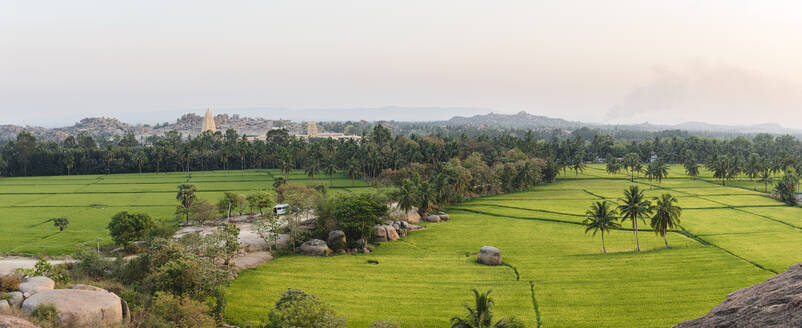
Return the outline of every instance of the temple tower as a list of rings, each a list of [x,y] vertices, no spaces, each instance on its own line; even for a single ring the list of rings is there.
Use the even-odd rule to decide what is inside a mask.
[[[213,116],[210,110],[211,109],[207,109],[204,118],[202,122],[202,126],[201,133],[208,131],[211,131],[213,134],[217,131]]]
[[[306,127],[307,133],[307,138],[316,138],[318,135],[318,130],[315,122],[308,122]]]

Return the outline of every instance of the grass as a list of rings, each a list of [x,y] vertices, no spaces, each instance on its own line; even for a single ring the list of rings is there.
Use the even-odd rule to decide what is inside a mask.
[[[707,171],[698,180],[683,176],[681,167],[672,165],[670,178],[659,183],[636,178],[651,197],[668,191],[679,198],[679,205],[687,208],[681,217],[686,233],[671,232],[667,236],[672,249],[666,249],[661,238],[650,231],[640,231],[641,253],[634,252],[634,237],[629,224],[606,236],[608,255],[601,254],[600,236],[585,235],[581,222],[585,211],[592,202],[603,199],[615,202],[630,182],[626,173],[608,176],[601,165],[590,165],[584,174],[561,176],[556,183],[533,188],[529,191],[481,198],[451,206],[451,221],[428,225],[428,229],[415,232],[397,242],[383,243],[370,254],[315,258],[300,256],[286,256],[242,273],[227,290],[229,303],[225,318],[232,324],[255,325],[264,319],[281,293],[288,288],[301,288],[322,298],[349,319],[349,327],[364,327],[379,319],[391,319],[407,327],[445,327],[452,316],[464,313],[461,304],[471,302],[471,289],[494,289],[498,316],[516,316],[534,328],[536,321],[529,281],[533,281],[543,325],[547,327],[663,327],[700,316],[722,301],[727,293],[762,281],[802,259],[802,234],[795,226],[802,226],[802,209],[789,207],[748,189],[746,184],[717,185]],[[482,245],[492,245],[502,249],[504,262],[515,267],[520,275],[519,281],[510,266],[489,267],[475,264],[475,254]],[[379,261],[378,265],[367,265],[368,260]]]
[[[192,172],[192,178],[188,181],[185,173],[95,175],[0,178],[0,216],[3,220],[0,226],[0,253],[63,255],[70,254],[82,246],[94,245],[98,238],[102,244],[112,243],[106,228],[111,216],[121,211],[145,212],[158,219],[174,220],[176,186],[187,181],[198,186],[198,197],[216,202],[226,190],[244,193],[257,189],[273,189],[273,176],[280,176],[279,170],[248,170],[242,175],[240,171]],[[327,177],[309,178],[300,171],[295,171],[290,176],[290,182],[311,183],[323,183],[329,185],[333,191],[358,192],[370,190],[365,182],[359,181],[353,182],[340,174],[331,179]],[[70,226],[60,234],[49,219],[60,216],[69,217]]]

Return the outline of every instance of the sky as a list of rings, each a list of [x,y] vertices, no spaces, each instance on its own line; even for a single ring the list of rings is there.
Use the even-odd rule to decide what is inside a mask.
[[[802,127],[802,1],[641,1],[571,1],[375,0],[199,1],[48,1],[0,0],[0,124],[69,125],[81,116],[113,116],[144,123],[177,119],[178,113],[212,111],[234,113],[248,109],[248,114],[270,118],[274,108],[302,113],[304,108],[336,112],[338,108],[393,108],[404,117],[404,108],[433,108],[430,115],[420,116],[420,110],[409,110],[409,120],[433,119],[458,113],[470,115],[482,112],[514,113],[519,111],[574,120],[608,123],[676,123],[692,121],[727,124],[779,123],[787,127]]]

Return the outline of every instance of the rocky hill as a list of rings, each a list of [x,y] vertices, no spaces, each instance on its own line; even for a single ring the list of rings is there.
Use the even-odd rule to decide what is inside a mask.
[[[730,293],[723,302],[712,309],[708,314],[697,319],[680,323],[676,327],[682,328],[699,327],[802,327],[802,264],[797,264],[780,274],[769,279],[762,283]]]
[[[561,119],[535,115],[530,114],[524,111],[512,115],[491,113],[483,115],[477,115],[469,117],[456,116],[445,122],[448,125],[468,125],[492,127],[523,128],[535,129],[542,128],[573,129],[588,125],[578,122],[574,122]]]

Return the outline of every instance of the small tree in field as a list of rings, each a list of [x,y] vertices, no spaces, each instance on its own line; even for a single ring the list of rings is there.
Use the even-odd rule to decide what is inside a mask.
[[[154,223],[152,219],[148,214],[142,213],[131,213],[124,211],[113,216],[108,226],[109,231],[112,238],[116,244],[125,246],[134,241],[141,240],[153,229]]]
[[[273,252],[273,245],[279,240],[279,233],[282,229],[282,225],[277,216],[272,213],[265,213],[267,214],[260,215],[254,222],[250,228],[258,234],[266,243],[269,251]]]
[[[601,232],[601,236],[603,253],[606,254],[606,250],[604,238],[605,231],[609,234],[610,230],[620,227],[620,224],[616,222],[617,218],[617,210],[606,201],[596,201],[586,213],[586,219],[582,222],[586,225],[585,233],[592,231],[594,236],[597,232]]]
[[[334,213],[339,225],[349,235],[348,238],[360,239],[365,240],[371,229],[374,225],[381,223],[381,217],[387,213],[388,209],[385,201],[374,195],[368,194],[363,194],[359,195],[350,195],[342,198],[339,204],[335,206]]]
[[[189,210],[191,217],[195,220],[203,227],[204,223],[207,221],[214,219],[217,212],[217,207],[213,204],[205,200],[196,200],[191,206]]]
[[[273,197],[270,192],[262,190],[257,191],[253,191],[249,193],[246,199],[251,209],[256,208],[260,214],[264,214],[263,209],[272,207],[274,202]]]
[[[219,202],[218,206],[219,210],[226,214],[227,219],[231,217],[232,209],[236,210],[239,205],[240,201],[241,195],[233,192],[225,192],[223,198]]]
[[[55,227],[58,227],[60,232],[61,232],[65,229],[66,229],[69,224],[70,223],[68,218],[64,217],[59,217],[52,219],[53,222]]]

